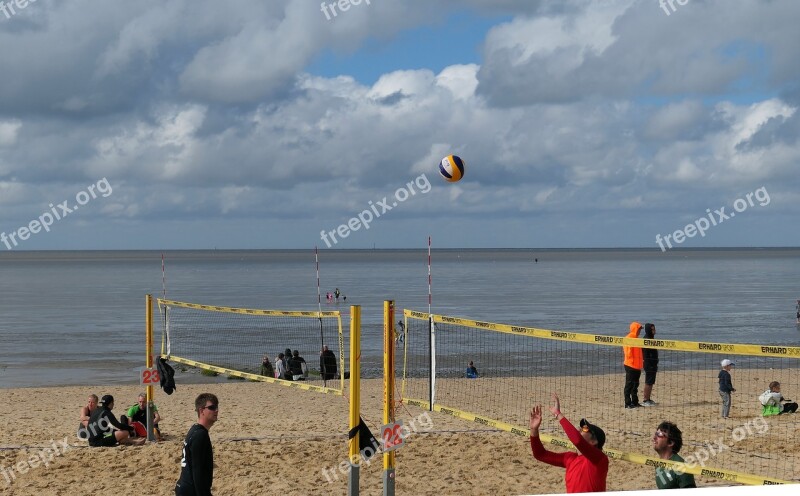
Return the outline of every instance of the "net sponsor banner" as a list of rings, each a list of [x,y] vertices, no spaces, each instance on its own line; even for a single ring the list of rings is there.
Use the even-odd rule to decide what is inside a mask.
[[[617,347],[629,346],[668,350],[704,353],[729,353],[739,355],[784,357],[795,357],[800,358],[800,347],[759,345],[753,344],[738,344],[633,338],[559,331],[479,321],[458,317],[434,315],[434,323],[439,324],[448,324],[497,332],[519,335],[524,335],[538,338]],[[428,320],[429,314],[409,310],[405,310],[404,315],[409,318],[424,320]]]
[[[327,311],[323,312],[313,311],[290,311],[268,310],[227,307],[206,305],[168,300],[158,298],[158,302],[159,306],[190,308],[190,309],[241,314],[250,315],[278,316],[297,317],[328,318],[340,318],[340,311]]]
[[[655,467],[670,468],[701,477],[711,478],[732,483],[751,485],[776,485],[793,484],[789,481],[709,467],[695,466],[611,449],[603,449],[604,453],[611,459],[623,460],[647,466]],[[451,416],[526,437],[530,436],[529,429],[449,407],[434,404],[433,410]],[[574,447],[568,439],[542,434],[539,437],[544,445],[558,446],[562,448],[573,449]],[[402,398],[405,404],[416,406],[430,410],[430,403],[423,400]],[[632,494],[628,490],[625,494]]]
[[[210,371],[260,382],[267,382],[298,389],[336,395],[340,396],[344,393],[339,389],[311,385],[303,383],[303,381],[289,381],[230,369],[216,366],[176,356],[164,356],[163,358],[179,363]]]

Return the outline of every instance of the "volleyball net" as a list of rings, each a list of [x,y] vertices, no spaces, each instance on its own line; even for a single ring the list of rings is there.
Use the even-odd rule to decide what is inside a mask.
[[[763,417],[760,397],[774,380],[780,382],[783,396],[796,401],[800,391],[798,376],[799,347],[693,342],[661,339],[657,329],[655,339],[625,338],[626,329],[615,336],[549,330],[477,321],[464,318],[434,315],[431,334],[428,313],[404,310],[405,328],[397,343],[398,374],[403,373],[400,389],[403,402],[528,437],[529,416],[532,405],[550,405],[553,391],[560,395],[562,412],[575,426],[582,417],[603,428],[606,434],[605,452],[611,457],[653,467],[668,466],[702,477],[744,484],[778,484],[800,481],[800,453],[795,449],[795,434],[800,426],[800,413]],[[626,409],[624,399],[623,346],[657,349],[660,358],[651,396],[655,406]],[[687,462],[683,465],[659,459],[652,446],[653,433],[662,421],[675,422],[682,431],[683,446],[679,453]],[[734,362],[732,404],[729,419],[722,419],[718,376],[723,358]],[[544,444],[572,448],[557,422],[546,418],[539,432]],[[466,378],[470,360],[477,370],[477,378]],[[639,401],[643,401],[644,372],[638,389]]]
[[[340,311],[290,311],[266,310],[213,306],[158,299],[163,334],[161,355],[173,361],[212,372],[255,381],[269,382],[302,389],[341,395],[344,387],[345,371],[344,339]],[[269,373],[269,368],[262,368],[263,357],[267,356],[273,371],[277,370],[276,356],[286,350],[297,351],[306,363],[301,380],[286,380]],[[324,358],[321,353],[325,346],[329,349]]]

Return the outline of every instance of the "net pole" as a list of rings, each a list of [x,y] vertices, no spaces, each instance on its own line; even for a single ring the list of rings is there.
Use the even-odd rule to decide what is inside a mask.
[[[349,423],[349,452],[350,468],[348,480],[348,496],[359,496],[359,474],[360,470],[359,459],[360,440],[359,436],[360,414],[360,346],[361,318],[361,307],[353,304],[350,309],[350,355],[351,359],[350,370],[350,400]]]
[[[386,425],[395,423],[394,400],[395,373],[394,354],[394,300],[384,300],[384,401],[383,424]],[[395,451],[385,451],[383,455],[383,496],[395,496]]]
[[[435,391],[435,338],[434,334],[435,330],[433,321],[432,306],[432,297],[431,258],[431,236],[428,236],[428,284],[429,332],[429,359],[430,363],[429,370],[429,410],[433,411]]]
[[[315,255],[316,273],[317,281],[319,322],[321,343],[320,347],[321,365],[321,372],[324,386],[327,387],[327,382],[326,363],[325,357],[322,357],[322,351],[324,348],[324,338],[322,317],[321,304],[320,275],[319,277],[319,266],[318,247],[315,245]]]
[[[152,295],[148,294],[146,296],[146,368],[149,369],[153,367],[153,324],[152,301]],[[154,392],[152,384],[148,384],[146,390],[146,399],[147,403],[146,412],[147,419],[146,424],[147,436],[147,440],[151,442],[155,441],[155,436],[153,430],[153,396]]]

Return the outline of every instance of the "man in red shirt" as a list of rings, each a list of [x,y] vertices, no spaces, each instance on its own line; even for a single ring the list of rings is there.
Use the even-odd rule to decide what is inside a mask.
[[[545,463],[556,466],[566,468],[565,480],[567,493],[605,492],[609,463],[608,457],[603,453],[602,448],[605,442],[605,434],[603,430],[583,419],[580,421],[581,431],[579,431],[561,414],[559,397],[554,392],[552,396],[554,405],[549,409],[560,424],[569,439],[578,450],[578,454],[571,452],[557,453],[546,450],[542,444],[539,435],[539,429],[542,419],[542,406],[534,406],[530,414],[530,442],[534,458]]]

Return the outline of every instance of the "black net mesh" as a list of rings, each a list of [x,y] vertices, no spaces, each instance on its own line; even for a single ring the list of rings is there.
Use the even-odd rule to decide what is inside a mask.
[[[683,432],[683,446],[679,453],[689,462],[696,460],[698,466],[785,480],[800,480],[800,456],[793,442],[800,427],[800,414],[788,413],[765,417],[760,397],[774,380],[779,382],[785,399],[797,401],[800,390],[798,375],[798,348],[739,345],[709,345],[707,352],[658,349],[659,363],[650,397],[655,405],[625,409],[625,378],[622,343],[601,343],[592,335],[556,331],[561,340],[547,339],[514,332],[500,332],[477,325],[463,325],[445,322],[449,317],[438,317],[435,326],[435,405],[459,410],[527,429],[532,405],[550,406],[552,392],[560,396],[562,413],[576,426],[582,417],[603,428],[607,436],[605,448],[655,457],[652,444],[653,433],[662,421],[674,422]],[[407,311],[402,360],[398,360],[398,373],[405,377],[400,389],[404,399],[428,401],[430,386],[430,351],[427,315]],[[723,419],[718,376],[723,358],[736,363],[731,373],[733,388],[729,418]],[[546,414],[540,433],[565,438],[560,426]],[[647,374],[642,371],[638,388],[638,403],[644,403]],[[695,343],[665,341],[667,347],[699,346]],[[477,368],[477,378],[466,378],[469,361]],[[782,356],[757,355],[757,353],[774,353]],[[752,355],[739,354],[744,350]]]
[[[326,385],[331,388],[340,388],[339,378],[343,369],[342,364],[343,345],[340,312],[324,312],[320,319],[317,312],[288,312],[240,309],[194,305],[188,307],[176,302],[168,303],[164,309],[160,301],[162,316],[166,311],[166,321],[171,356],[199,362],[236,371],[266,376],[268,368],[262,368],[263,359],[266,354],[273,371],[277,371],[277,356],[289,349],[292,353],[296,350],[305,361],[307,370],[302,380],[315,385]],[[333,356],[323,361],[321,352],[326,345]]]

